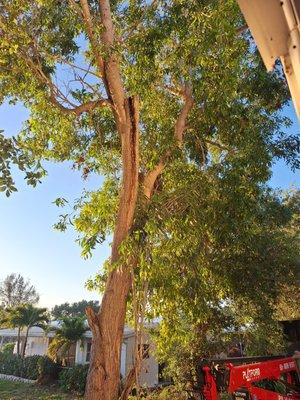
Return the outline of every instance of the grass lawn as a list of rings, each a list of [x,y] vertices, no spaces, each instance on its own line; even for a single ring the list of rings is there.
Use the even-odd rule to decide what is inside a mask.
[[[20,382],[2,381],[0,379],[0,399],[3,400],[79,400],[84,398],[78,396],[70,395],[63,393],[58,389],[54,387],[42,387],[31,384],[19,383]]]

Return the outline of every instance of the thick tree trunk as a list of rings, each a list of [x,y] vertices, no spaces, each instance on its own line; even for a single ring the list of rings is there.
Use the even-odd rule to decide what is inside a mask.
[[[95,313],[91,308],[87,309],[87,316],[93,336],[91,358],[85,396],[85,400],[114,400],[118,398],[120,378],[120,358],[126,310],[127,297],[131,287],[131,276],[130,259],[115,268],[109,275],[99,313]],[[126,121],[118,119],[118,129],[122,142],[123,179],[120,197],[119,208],[113,242],[111,260],[112,265],[119,261],[119,246],[128,235],[132,226],[137,199],[138,181],[138,106],[135,98],[125,99],[125,110]]]

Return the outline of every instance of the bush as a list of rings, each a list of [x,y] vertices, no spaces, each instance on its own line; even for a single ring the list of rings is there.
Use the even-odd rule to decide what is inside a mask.
[[[61,370],[61,366],[53,361],[53,360],[46,356],[44,356],[39,358],[38,363],[38,370],[40,379],[45,378],[49,379],[50,378],[54,380],[58,379],[59,373]]]
[[[77,365],[70,368],[65,368],[59,375],[59,385],[64,391],[75,392],[79,394],[84,394],[88,369],[88,365]]]
[[[54,363],[52,360],[45,356],[41,356],[37,355],[26,357],[24,359],[17,355],[13,354],[8,354],[0,353],[0,373],[10,375],[12,375],[28,379],[35,380],[40,379],[45,376],[49,377],[50,375],[53,379],[57,379],[60,366]]]
[[[3,345],[1,349],[1,353],[6,354],[4,355],[9,355],[13,354],[14,346],[15,348],[15,343],[7,343]]]
[[[173,385],[162,389],[158,389],[153,391],[145,390],[144,394],[142,390],[137,396],[131,396],[130,395],[129,400],[137,400],[141,399],[148,400],[171,400],[169,399],[176,400],[188,400],[190,397],[188,392],[187,392],[182,388],[178,386],[173,386]]]
[[[138,395],[133,395],[129,396],[128,400],[171,400],[169,399],[176,400],[186,400],[200,398],[198,393],[194,393],[186,391],[181,385],[172,385],[167,387],[159,389],[153,390],[145,390],[144,393],[141,389]],[[223,400],[229,400],[233,397],[228,393],[220,393],[218,399]]]
[[[22,373],[24,378],[34,380],[38,379],[39,375],[38,366],[38,361],[41,356],[35,355],[34,356],[30,356],[23,359],[22,360]]]
[[[8,354],[0,353],[0,373],[4,374],[17,376],[22,377],[23,377],[23,365],[22,361],[23,361],[21,357],[13,354]]]

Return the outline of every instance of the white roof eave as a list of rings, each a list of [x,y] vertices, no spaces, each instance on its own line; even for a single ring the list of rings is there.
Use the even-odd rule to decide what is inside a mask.
[[[300,5],[299,0],[237,0],[266,67],[269,72],[274,69],[276,59],[280,59],[282,63],[298,118],[300,119],[300,14]]]

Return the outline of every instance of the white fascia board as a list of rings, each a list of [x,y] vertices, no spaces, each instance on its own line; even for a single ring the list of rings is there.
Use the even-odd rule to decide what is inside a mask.
[[[276,59],[280,58],[282,63],[296,112],[300,120],[300,0],[237,0],[243,14],[256,43],[265,65],[268,71],[273,70]]]
[[[294,35],[291,35],[290,48],[288,55],[281,57],[281,59],[286,77],[296,112],[299,119],[300,119],[300,36],[299,31],[294,31]]]
[[[276,59],[288,52],[288,44],[289,30],[285,16],[282,7],[281,1],[277,0],[237,0],[248,26],[255,41],[268,71],[271,71],[274,67]]]

